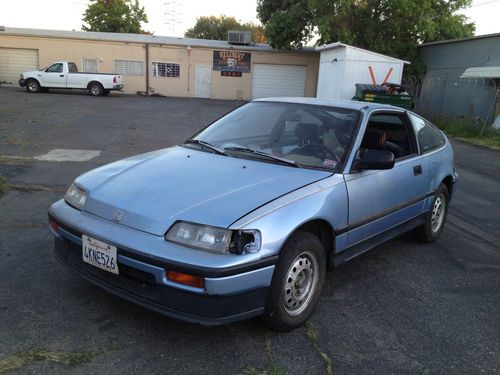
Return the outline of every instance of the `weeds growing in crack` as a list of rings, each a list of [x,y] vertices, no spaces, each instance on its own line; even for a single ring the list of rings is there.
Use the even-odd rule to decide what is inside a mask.
[[[274,362],[272,351],[271,336],[267,334],[265,339],[264,348],[269,364],[266,368],[260,371],[256,370],[254,367],[247,367],[243,370],[242,375],[286,375],[286,371],[281,367]]]
[[[307,322],[306,323],[306,334],[309,339],[313,345],[314,349],[319,353],[325,363],[326,367],[326,371],[327,375],[333,375],[333,366],[331,358],[319,348],[319,340],[313,323],[309,321]]]

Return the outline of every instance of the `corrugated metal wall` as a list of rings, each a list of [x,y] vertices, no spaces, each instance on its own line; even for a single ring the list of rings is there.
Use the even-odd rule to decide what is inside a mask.
[[[500,66],[500,35],[491,37],[466,40],[458,42],[424,46],[420,47],[420,56],[427,66],[427,74],[421,82],[421,86],[417,92],[415,111],[432,118],[436,118],[441,116],[450,117],[478,118],[489,122],[493,121],[495,104],[496,84],[494,79],[473,78],[461,79],[460,77],[468,67],[495,66]]]

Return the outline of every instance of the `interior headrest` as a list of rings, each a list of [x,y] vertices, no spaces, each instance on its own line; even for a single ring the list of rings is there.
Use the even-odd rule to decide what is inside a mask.
[[[318,124],[308,123],[298,123],[295,129],[295,134],[299,139],[304,140],[311,141],[315,141],[319,140],[319,126]]]
[[[382,149],[385,143],[386,135],[385,137],[385,132],[377,130],[371,129],[367,129],[363,138],[361,147],[368,149]]]

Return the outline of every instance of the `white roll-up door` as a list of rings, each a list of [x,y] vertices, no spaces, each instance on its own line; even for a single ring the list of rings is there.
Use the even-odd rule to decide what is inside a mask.
[[[252,68],[252,99],[261,98],[282,96],[293,97],[303,97],[305,93],[306,66],[282,65],[260,64],[254,64]]]
[[[39,69],[38,62],[38,50],[20,49],[0,48],[0,83],[2,82],[16,86],[18,85],[19,75],[24,72],[28,71],[37,70]]]

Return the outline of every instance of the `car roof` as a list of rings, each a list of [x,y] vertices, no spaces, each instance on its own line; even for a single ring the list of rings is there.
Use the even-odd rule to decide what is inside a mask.
[[[401,108],[386,104],[373,103],[360,101],[343,100],[335,99],[322,99],[307,97],[273,97],[269,98],[264,98],[252,100],[255,102],[274,102],[291,103],[312,105],[325,106],[358,110],[387,109],[393,109],[402,110]]]

